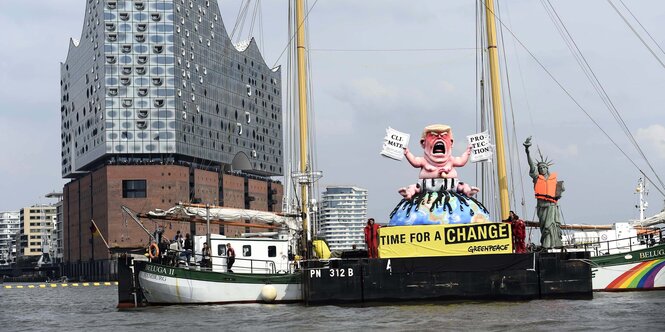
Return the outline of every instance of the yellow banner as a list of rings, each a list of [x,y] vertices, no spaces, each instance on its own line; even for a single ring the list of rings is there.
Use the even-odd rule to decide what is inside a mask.
[[[512,237],[510,224],[504,223],[473,223],[475,224],[454,225],[450,224],[438,225],[428,225],[383,227],[379,229],[379,257],[384,258],[419,257],[476,255],[485,254],[512,253]]]

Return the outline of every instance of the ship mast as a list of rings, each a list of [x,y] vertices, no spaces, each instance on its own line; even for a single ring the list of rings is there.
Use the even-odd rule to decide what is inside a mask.
[[[639,212],[639,222],[643,222],[644,220],[644,213],[647,207],[648,207],[648,203],[646,201],[645,197],[648,193],[646,189],[646,185],[642,177],[640,177],[638,183],[638,185],[635,192],[639,194],[639,205],[635,206],[638,208]]]
[[[299,124],[300,128],[299,132],[300,170],[300,174],[308,174],[307,161],[309,160],[308,153],[308,126],[307,103],[307,93],[305,41],[304,0],[296,0],[296,13],[297,51],[298,96],[299,116]],[[301,209],[303,221],[303,246],[308,256],[307,244],[309,239],[308,220],[309,222],[308,207],[308,196],[307,183],[301,181]]]
[[[486,26],[488,42],[488,50],[490,71],[491,95],[494,124],[496,151],[496,163],[499,189],[500,209],[501,220],[507,220],[510,208],[509,203],[507,176],[505,158],[504,136],[503,131],[503,118],[501,96],[499,65],[497,44],[496,27],[494,12],[494,0],[485,0],[486,18]]]

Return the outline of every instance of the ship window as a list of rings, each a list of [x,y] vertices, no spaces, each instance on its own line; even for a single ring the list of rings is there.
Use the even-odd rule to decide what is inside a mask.
[[[276,251],[277,253],[276,247],[277,246],[268,246],[268,257],[276,257]]]
[[[123,180],[122,182],[123,198],[146,198],[147,188],[146,180]]]
[[[243,251],[242,249],[243,257],[251,257],[251,246],[249,245],[243,245]]]
[[[226,245],[222,244],[221,244],[219,245],[218,246],[218,251],[217,255],[220,256],[225,256],[226,254]]]

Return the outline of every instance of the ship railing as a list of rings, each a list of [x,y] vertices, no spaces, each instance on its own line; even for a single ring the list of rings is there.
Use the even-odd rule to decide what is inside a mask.
[[[214,264],[210,263],[207,267],[203,262],[203,255],[199,253],[190,253],[190,259],[187,263],[186,251],[180,250],[167,249],[165,253],[159,258],[162,264],[175,266],[179,265],[183,265],[190,268],[197,268],[201,270],[206,270],[210,271],[221,270],[215,267],[225,267],[227,263],[221,264]],[[270,273],[274,274],[277,273],[277,268],[275,262],[270,260],[243,258],[236,257],[233,270],[237,272],[269,274]],[[226,256],[220,256],[212,255],[211,258],[222,258],[226,262]],[[248,262],[248,264],[240,264],[240,262]]]
[[[591,252],[593,256],[599,256],[622,253],[651,247],[658,244],[665,244],[665,229],[658,229],[653,232],[625,238],[607,240],[601,241],[598,237],[579,239],[582,241],[577,241],[573,238],[571,242],[565,247],[569,249],[582,249]],[[596,241],[589,241],[597,239]]]

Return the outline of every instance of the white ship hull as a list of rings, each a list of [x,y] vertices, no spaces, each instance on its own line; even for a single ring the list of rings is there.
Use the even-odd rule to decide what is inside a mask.
[[[238,303],[297,302],[302,300],[302,293],[299,275],[273,274],[249,274],[214,272],[190,270],[186,268],[169,267],[160,265],[148,264],[145,269],[139,272],[139,282],[146,300],[151,304],[211,304]]]

